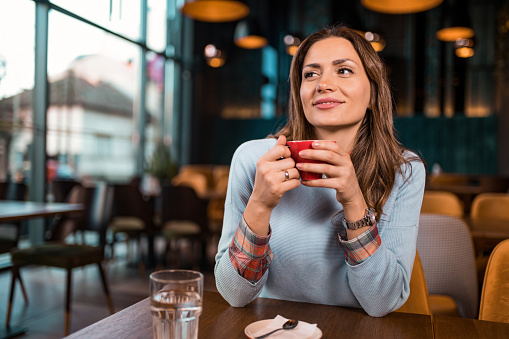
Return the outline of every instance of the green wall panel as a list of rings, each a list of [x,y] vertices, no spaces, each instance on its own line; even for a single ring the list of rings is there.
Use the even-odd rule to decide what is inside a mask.
[[[398,138],[406,147],[415,151],[424,158],[430,172],[433,164],[438,163],[444,172],[449,172],[475,174],[497,174],[497,152],[496,117],[492,116],[484,118],[470,118],[462,116],[450,118],[432,118],[418,117],[396,118],[395,122]],[[242,143],[249,140],[263,138],[274,132],[285,122],[285,118],[273,119],[226,120],[216,119],[206,125],[212,127],[210,138],[206,138],[207,142],[202,145],[208,155],[201,155],[201,163],[229,164],[236,148]]]
[[[449,172],[475,174],[496,174],[497,168],[496,117],[492,116],[484,118],[470,118],[462,116],[450,118],[435,118],[415,117],[395,119],[395,125],[401,142],[407,147],[419,153],[427,161],[429,171],[435,163],[439,163],[444,172]]]

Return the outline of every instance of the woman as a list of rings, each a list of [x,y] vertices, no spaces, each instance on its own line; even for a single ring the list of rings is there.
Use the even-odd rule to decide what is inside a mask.
[[[409,296],[409,285],[416,249],[417,228],[425,181],[425,169],[421,160],[398,143],[394,135],[392,99],[383,63],[368,42],[354,31],[343,26],[337,26],[312,34],[302,43],[293,59],[290,73],[291,89],[289,121],[275,137],[247,142],[238,148],[232,160],[222,233],[216,257],[215,276],[218,290],[231,305],[242,307],[259,296],[273,298],[363,308],[371,316],[382,316],[401,307]],[[326,163],[295,163],[286,144],[287,140],[317,139],[310,150],[301,151],[300,157],[319,160]],[[299,170],[326,174],[323,179],[300,181]]]

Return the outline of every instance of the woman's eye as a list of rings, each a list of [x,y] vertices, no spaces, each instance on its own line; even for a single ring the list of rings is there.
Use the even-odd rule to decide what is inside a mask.
[[[345,75],[353,74],[353,71],[349,68],[343,67],[339,69],[338,70],[338,74]]]
[[[309,78],[314,76],[317,74],[314,72],[305,72],[304,74],[304,78]]]

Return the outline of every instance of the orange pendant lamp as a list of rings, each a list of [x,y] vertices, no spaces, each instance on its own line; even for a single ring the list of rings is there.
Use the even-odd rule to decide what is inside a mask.
[[[239,22],[236,27],[234,34],[234,43],[239,47],[246,49],[255,49],[262,48],[268,44],[268,40],[263,33],[259,23],[256,19],[252,17],[248,17],[248,18]]]
[[[373,11],[381,13],[390,14],[408,14],[420,12],[428,10],[433,8],[441,4],[444,0],[361,0],[362,5],[366,8]]]
[[[436,37],[440,40],[453,42],[459,39],[469,39],[474,36],[474,32],[469,15],[467,6],[461,1],[456,1],[450,0],[445,4],[449,5],[444,9],[442,28],[436,32]]]
[[[248,6],[241,1],[231,0],[192,0],[184,3],[180,10],[183,15],[195,20],[207,22],[227,22],[239,20],[247,16],[250,11]]]

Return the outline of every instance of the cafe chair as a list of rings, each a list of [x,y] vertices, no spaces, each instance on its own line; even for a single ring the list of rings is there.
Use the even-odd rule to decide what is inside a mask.
[[[192,255],[196,264],[196,252],[200,253],[199,263],[202,268],[206,268],[207,264],[207,243],[210,235],[208,227],[207,210],[206,202],[199,198],[195,191],[191,187],[167,185],[162,187],[162,204],[161,227],[161,233],[166,239],[167,247],[165,251],[168,259],[175,252],[173,247],[177,247],[176,252],[179,260],[181,255],[178,250],[179,242],[184,239],[192,240]],[[195,250],[196,244],[200,244],[200,251]]]
[[[0,254],[8,253],[12,250],[18,247],[19,240],[22,226],[22,222],[18,221],[13,221],[15,222],[0,223]],[[25,183],[5,182],[0,182],[0,200],[7,200],[24,201],[25,199],[27,189]],[[25,302],[28,302],[27,294],[23,282],[19,280]],[[11,264],[6,264],[8,265],[0,267],[2,269],[8,268]]]
[[[87,220],[87,216],[92,206],[92,197],[82,185],[78,183],[73,187],[62,202],[73,204],[83,204],[83,211],[74,212],[56,216],[53,220],[51,231],[46,234],[45,240],[50,242],[71,243],[85,243],[85,232]]]
[[[479,314],[479,320],[491,321],[509,323],[509,238],[498,244],[490,255],[483,284],[482,291]]]
[[[428,300],[428,292],[426,282],[422,265],[418,252],[417,252],[415,257],[410,283],[410,294],[407,300],[404,305],[399,308],[396,312],[411,313],[428,315],[432,315]]]
[[[475,257],[473,243],[469,228],[462,219],[451,216],[435,214],[425,214],[421,213],[417,241],[417,250],[420,256],[428,289],[430,307],[433,314],[452,315],[469,318],[477,318],[478,306],[478,289]]]
[[[111,257],[114,258],[114,252],[115,244],[120,235],[124,235],[128,246],[127,257],[128,262],[133,259],[138,263],[141,273],[143,270],[140,247],[141,247],[141,235],[154,233],[154,225],[153,221],[154,209],[151,203],[144,199],[138,184],[130,183],[128,184],[115,184],[111,185],[113,189],[113,206],[112,219],[108,227],[112,235],[110,244],[111,250]],[[136,254],[131,254],[133,246]]]
[[[505,193],[482,193],[475,197],[472,203],[472,207],[470,213],[470,224],[476,247],[477,254],[479,257],[486,253],[490,253],[493,248],[502,240],[509,238],[509,194]]]
[[[172,179],[172,184],[175,186],[186,186],[190,187],[200,196],[206,196],[208,189],[208,183],[206,175],[201,173],[188,170],[181,172],[176,176]]]
[[[8,253],[12,250],[17,248],[20,234],[20,225],[12,224],[0,224],[0,254]],[[28,303],[28,298],[23,281],[22,282],[21,277],[19,277],[19,281],[21,289],[25,302]],[[0,268],[3,269],[9,268],[10,264],[6,264],[6,266],[1,266]]]
[[[54,202],[65,202],[73,187],[80,184],[80,182],[75,180],[55,179],[51,182],[51,187],[53,195]]]
[[[0,200],[7,200],[24,201],[26,194],[27,190],[27,186],[23,183],[11,182],[0,182]]]
[[[94,232],[97,236],[97,241],[94,245],[74,244],[70,244],[58,242],[47,242],[43,244],[23,249],[11,251],[12,271],[12,276],[6,322],[6,326],[9,327],[13,303],[15,286],[16,280],[20,280],[20,268],[25,265],[40,265],[66,269],[67,273],[66,284],[65,309],[65,334],[69,334],[70,324],[71,301],[72,291],[72,271],[74,268],[81,267],[91,264],[97,264],[102,282],[102,286],[105,293],[108,306],[111,313],[115,313],[114,312],[106,277],[102,264],[104,257],[104,249],[107,225],[110,217],[112,201],[112,189],[108,187],[105,183],[100,183],[95,187],[91,187],[83,188],[85,200],[92,200],[92,205],[87,216],[86,228],[87,232]]]
[[[463,202],[454,194],[450,192],[444,191],[434,191],[426,190],[424,193],[422,202],[421,213],[450,215],[455,217],[462,218],[464,215],[464,209]]]
[[[207,207],[207,211],[209,223],[209,228],[213,235],[220,236],[222,231],[222,227],[224,215],[224,210],[229,176],[223,172],[220,172],[217,176],[219,177],[216,183],[215,188],[216,196],[212,197],[209,202]]]
[[[20,233],[20,228],[22,227],[20,222],[11,222],[7,223],[0,223],[0,253],[6,253],[10,251],[10,249],[17,247],[18,242]],[[6,182],[0,182],[0,200],[10,200],[21,201],[25,200],[26,185],[22,183]]]

